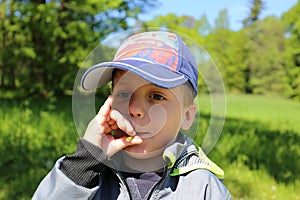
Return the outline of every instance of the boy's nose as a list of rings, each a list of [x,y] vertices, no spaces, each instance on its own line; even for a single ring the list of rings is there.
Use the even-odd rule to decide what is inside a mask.
[[[145,103],[141,97],[137,97],[133,95],[130,100],[129,105],[129,113],[131,117],[138,118],[142,118],[140,119],[144,118],[145,114]]]

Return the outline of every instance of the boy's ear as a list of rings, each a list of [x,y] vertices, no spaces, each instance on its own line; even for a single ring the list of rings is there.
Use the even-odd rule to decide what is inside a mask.
[[[188,130],[190,128],[193,123],[195,115],[197,111],[196,105],[194,104],[192,104],[190,105],[184,109],[183,118],[182,124],[181,125],[181,129],[184,130]]]

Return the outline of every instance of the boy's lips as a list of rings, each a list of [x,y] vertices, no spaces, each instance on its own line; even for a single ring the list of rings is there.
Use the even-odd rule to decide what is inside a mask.
[[[138,132],[135,134],[143,139],[146,139],[154,136],[155,134],[156,136],[156,133],[152,134],[154,133],[146,132]]]
[[[155,134],[148,132],[136,132],[136,136],[138,136],[142,138],[143,139],[150,138],[157,134]],[[130,136],[123,131],[119,129],[118,129],[114,131],[114,135],[117,139],[118,138],[125,136]]]

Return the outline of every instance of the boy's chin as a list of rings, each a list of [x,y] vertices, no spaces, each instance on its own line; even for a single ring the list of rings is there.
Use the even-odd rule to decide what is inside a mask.
[[[134,145],[132,146],[127,147],[123,150],[127,153],[126,154],[132,158],[139,159],[149,159],[157,157],[162,156],[162,149],[160,150],[153,151],[149,152],[148,151],[142,148],[138,145]]]

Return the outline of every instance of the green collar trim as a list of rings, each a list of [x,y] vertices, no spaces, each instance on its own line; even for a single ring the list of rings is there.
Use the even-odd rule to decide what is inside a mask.
[[[207,157],[202,150],[203,149],[199,149],[199,153],[198,156],[194,155],[193,156],[195,161],[197,162],[189,166],[179,166],[176,168],[174,168],[170,174],[172,176],[176,176],[184,174],[190,172],[194,170],[201,169],[205,169],[210,171],[216,175],[219,179],[224,179],[225,175],[223,170]],[[195,162],[194,160],[193,162]]]
[[[189,138],[185,136],[185,140],[184,144],[180,143],[178,143],[168,148],[164,152],[163,157],[164,159],[169,161],[168,168],[172,170],[170,174],[172,176],[176,176],[180,175],[199,169],[205,169],[210,171],[216,175],[219,179],[224,179],[224,171],[206,156],[202,149]]]

